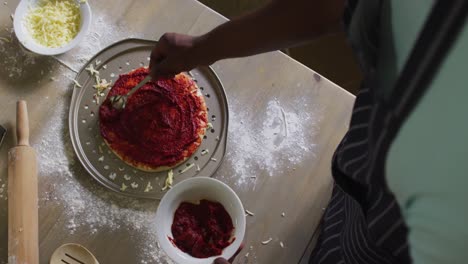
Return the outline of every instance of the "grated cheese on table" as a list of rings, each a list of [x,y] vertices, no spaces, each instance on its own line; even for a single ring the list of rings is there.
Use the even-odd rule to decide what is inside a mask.
[[[97,77],[96,75],[96,84],[92,86],[98,91],[96,92],[100,95],[107,89],[111,86],[111,84],[109,81],[108,83],[106,79],[99,79],[98,75]]]
[[[109,178],[112,180],[115,180],[116,176],[117,176],[115,172],[113,172],[109,174]]]
[[[97,71],[94,67],[92,63],[87,67],[84,69],[89,72],[92,75],[90,76],[99,75],[99,71]]]
[[[0,37],[0,41],[9,42],[7,43],[11,42],[8,38],[2,37]]]
[[[172,169],[168,171],[168,172],[167,179],[166,177],[164,188],[163,186],[162,191],[166,191],[165,190],[172,187],[173,181],[173,171]]]
[[[32,37],[37,43],[46,47],[55,48],[63,46],[73,40],[80,30],[81,18],[80,7],[75,1],[69,0],[40,0],[37,6],[31,7],[24,20],[25,25]]]
[[[150,181],[149,183],[148,181],[148,183],[144,191],[145,192],[150,192],[153,188]]]
[[[193,163],[191,164],[190,164],[179,173],[182,174],[186,172],[191,169],[191,168],[195,166],[195,164]]]
[[[246,209],[245,211],[247,215],[253,216],[256,215],[252,212]]]
[[[82,88],[82,85],[78,83],[78,81],[74,79],[72,80],[73,82],[75,87],[74,88],[78,87],[81,88]]]

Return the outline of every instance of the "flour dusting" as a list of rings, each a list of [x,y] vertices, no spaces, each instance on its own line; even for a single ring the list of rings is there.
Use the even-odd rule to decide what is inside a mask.
[[[38,152],[39,178],[39,195],[40,219],[47,218],[48,208],[60,208],[63,213],[59,220],[64,221],[65,229],[62,234],[70,241],[86,232],[91,236],[97,236],[108,233],[121,233],[128,234],[129,244],[134,246],[136,253],[135,263],[172,263],[159,247],[157,242],[155,216],[158,204],[156,201],[140,200],[119,195],[106,189],[93,180],[78,161],[72,147],[68,127],[68,116],[71,93],[71,81],[83,65],[102,49],[115,42],[130,37],[138,37],[123,25],[117,23],[106,15],[95,9],[93,22],[87,35],[83,42],[69,53],[52,57],[37,56],[23,49],[18,42],[11,27],[1,34],[0,44],[0,74],[12,81],[21,81],[31,79],[57,82],[58,102],[50,102],[48,121],[41,125],[46,128],[37,135],[41,140],[32,145]],[[288,100],[290,104],[284,104],[277,98],[256,109],[230,97],[230,113],[227,155],[225,161],[235,174],[228,176],[236,179],[237,186],[243,186],[256,176],[251,173],[258,170],[272,176],[278,175],[304,162],[304,158],[315,151],[314,136],[318,133],[319,111],[305,112],[301,109],[309,109],[306,105],[311,102],[307,96]],[[5,197],[6,187],[0,179],[0,198]],[[32,74],[43,76],[43,78],[30,78]],[[255,252],[251,252],[251,259],[256,259]],[[71,71],[59,66],[57,62],[67,67]],[[258,123],[253,120],[263,120]]]
[[[57,82],[57,87],[68,87],[67,90],[59,91],[64,96],[59,96],[57,102],[51,102],[50,115],[46,123],[42,124],[46,128],[37,138],[42,139],[32,146],[38,151],[39,186],[39,208],[63,208],[61,219],[65,225],[64,235],[68,240],[73,241],[74,235],[78,237],[84,233],[89,233],[89,237],[115,233],[126,234],[129,242],[136,254],[134,263],[146,264],[151,263],[172,263],[158,245],[156,234],[156,225],[154,221],[158,202],[150,200],[140,200],[119,195],[106,189],[93,180],[78,161],[73,149],[68,129],[68,117],[72,83],[76,73],[88,60],[102,49],[119,40],[130,37],[124,27],[117,25],[105,15],[97,13],[94,17],[93,22],[85,39],[80,45],[67,54],[47,58],[52,62],[51,70],[45,69],[45,74],[49,74],[54,77],[52,81]],[[11,49],[5,51],[14,63],[8,70],[8,74],[12,74],[12,78],[25,78],[25,72],[24,64],[36,67],[42,58],[19,49],[17,53],[11,53]],[[65,74],[53,70],[57,67],[58,62],[71,70]],[[39,210],[40,214],[45,214],[50,210]]]
[[[308,103],[305,98],[296,98],[293,102],[287,106],[282,104],[277,98],[268,102],[264,109],[259,109],[255,110],[256,115],[261,115],[261,118],[257,117],[254,120],[263,120],[263,122],[255,122],[251,115],[254,111],[236,101],[231,101],[230,110],[229,136],[227,156],[227,160],[231,165],[237,179],[236,184],[239,186],[251,181],[248,180],[257,177],[251,173],[259,169],[271,176],[282,174],[285,169],[294,169],[294,166],[300,164],[303,160],[306,154],[313,152],[315,145],[312,140],[317,131],[318,116],[313,113],[303,111]]]
[[[52,59],[48,57],[41,56],[31,53],[21,46],[14,33],[13,27],[7,27],[0,29],[0,37],[1,35],[0,44],[0,76],[6,77],[7,80],[18,80],[31,74],[38,73],[42,75],[50,72]],[[36,71],[40,64],[41,71]]]
[[[98,185],[84,170],[76,159],[70,140],[64,113],[68,113],[68,102],[65,100],[56,106],[57,110],[45,125],[48,129],[45,135],[41,136],[42,141],[32,146],[37,150],[39,165],[39,181],[45,185],[39,188],[46,191],[40,192],[40,208],[49,207],[64,207],[64,218],[67,235],[69,239],[83,231],[89,230],[90,235],[97,235],[101,232],[128,232],[130,241],[135,240],[135,247],[138,259],[135,263],[171,263],[168,258],[158,246],[156,235],[156,225],[154,221],[158,202],[146,200],[139,200],[122,196],[111,192]]]

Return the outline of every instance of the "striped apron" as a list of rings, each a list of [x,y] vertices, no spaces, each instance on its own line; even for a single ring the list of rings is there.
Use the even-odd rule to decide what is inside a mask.
[[[385,179],[385,166],[386,156],[393,140],[406,118],[411,112],[428,87],[432,79],[464,24],[468,8],[468,1],[462,0],[446,1],[440,0],[435,2],[431,12],[399,77],[394,88],[386,95],[377,89],[376,82],[371,79],[365,82],[355,101],[349,129],[339,145],[333,157],[332,172],[335,182],[331,199],[322,219],[320,236],[310,259],[310,263],[396,263],[400,264],[411,263],[407,236],[408,230],[394,196],[388,188]]]

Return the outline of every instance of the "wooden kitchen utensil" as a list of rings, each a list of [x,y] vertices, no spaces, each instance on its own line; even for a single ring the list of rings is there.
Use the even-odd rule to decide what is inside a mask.
[[[38,236],[38,199],[37,166],[36,153],[33,148],[29,146],[29,123],[28,119],[27,106],[25,101],[18,101],[17,106],[17,146],[9,150],[8,158],[8,249],[9,263],[18,263],[39,264]]]
[[[70,243],[71,244],[65,244],[56,249],[52,255],[50,260],[50,264],[62,264],[66,263],[73,264],[99,264],[99,263],[93,254],[87,249],[82,245]]]

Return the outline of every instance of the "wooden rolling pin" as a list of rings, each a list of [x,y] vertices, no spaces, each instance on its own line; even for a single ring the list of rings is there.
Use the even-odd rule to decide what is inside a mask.
[[[35,150],[29,146],[29,124],[27,110],[27,106],[25,101],[19,101],[17,104],[17,138],[18,142],[16,147],[10,149],[8,157],[8,235],[8,247],[9,263],[14,263],[21,264],[25,263],[30,264],[39,264],[38,235],[38,196],[37,163]]]

